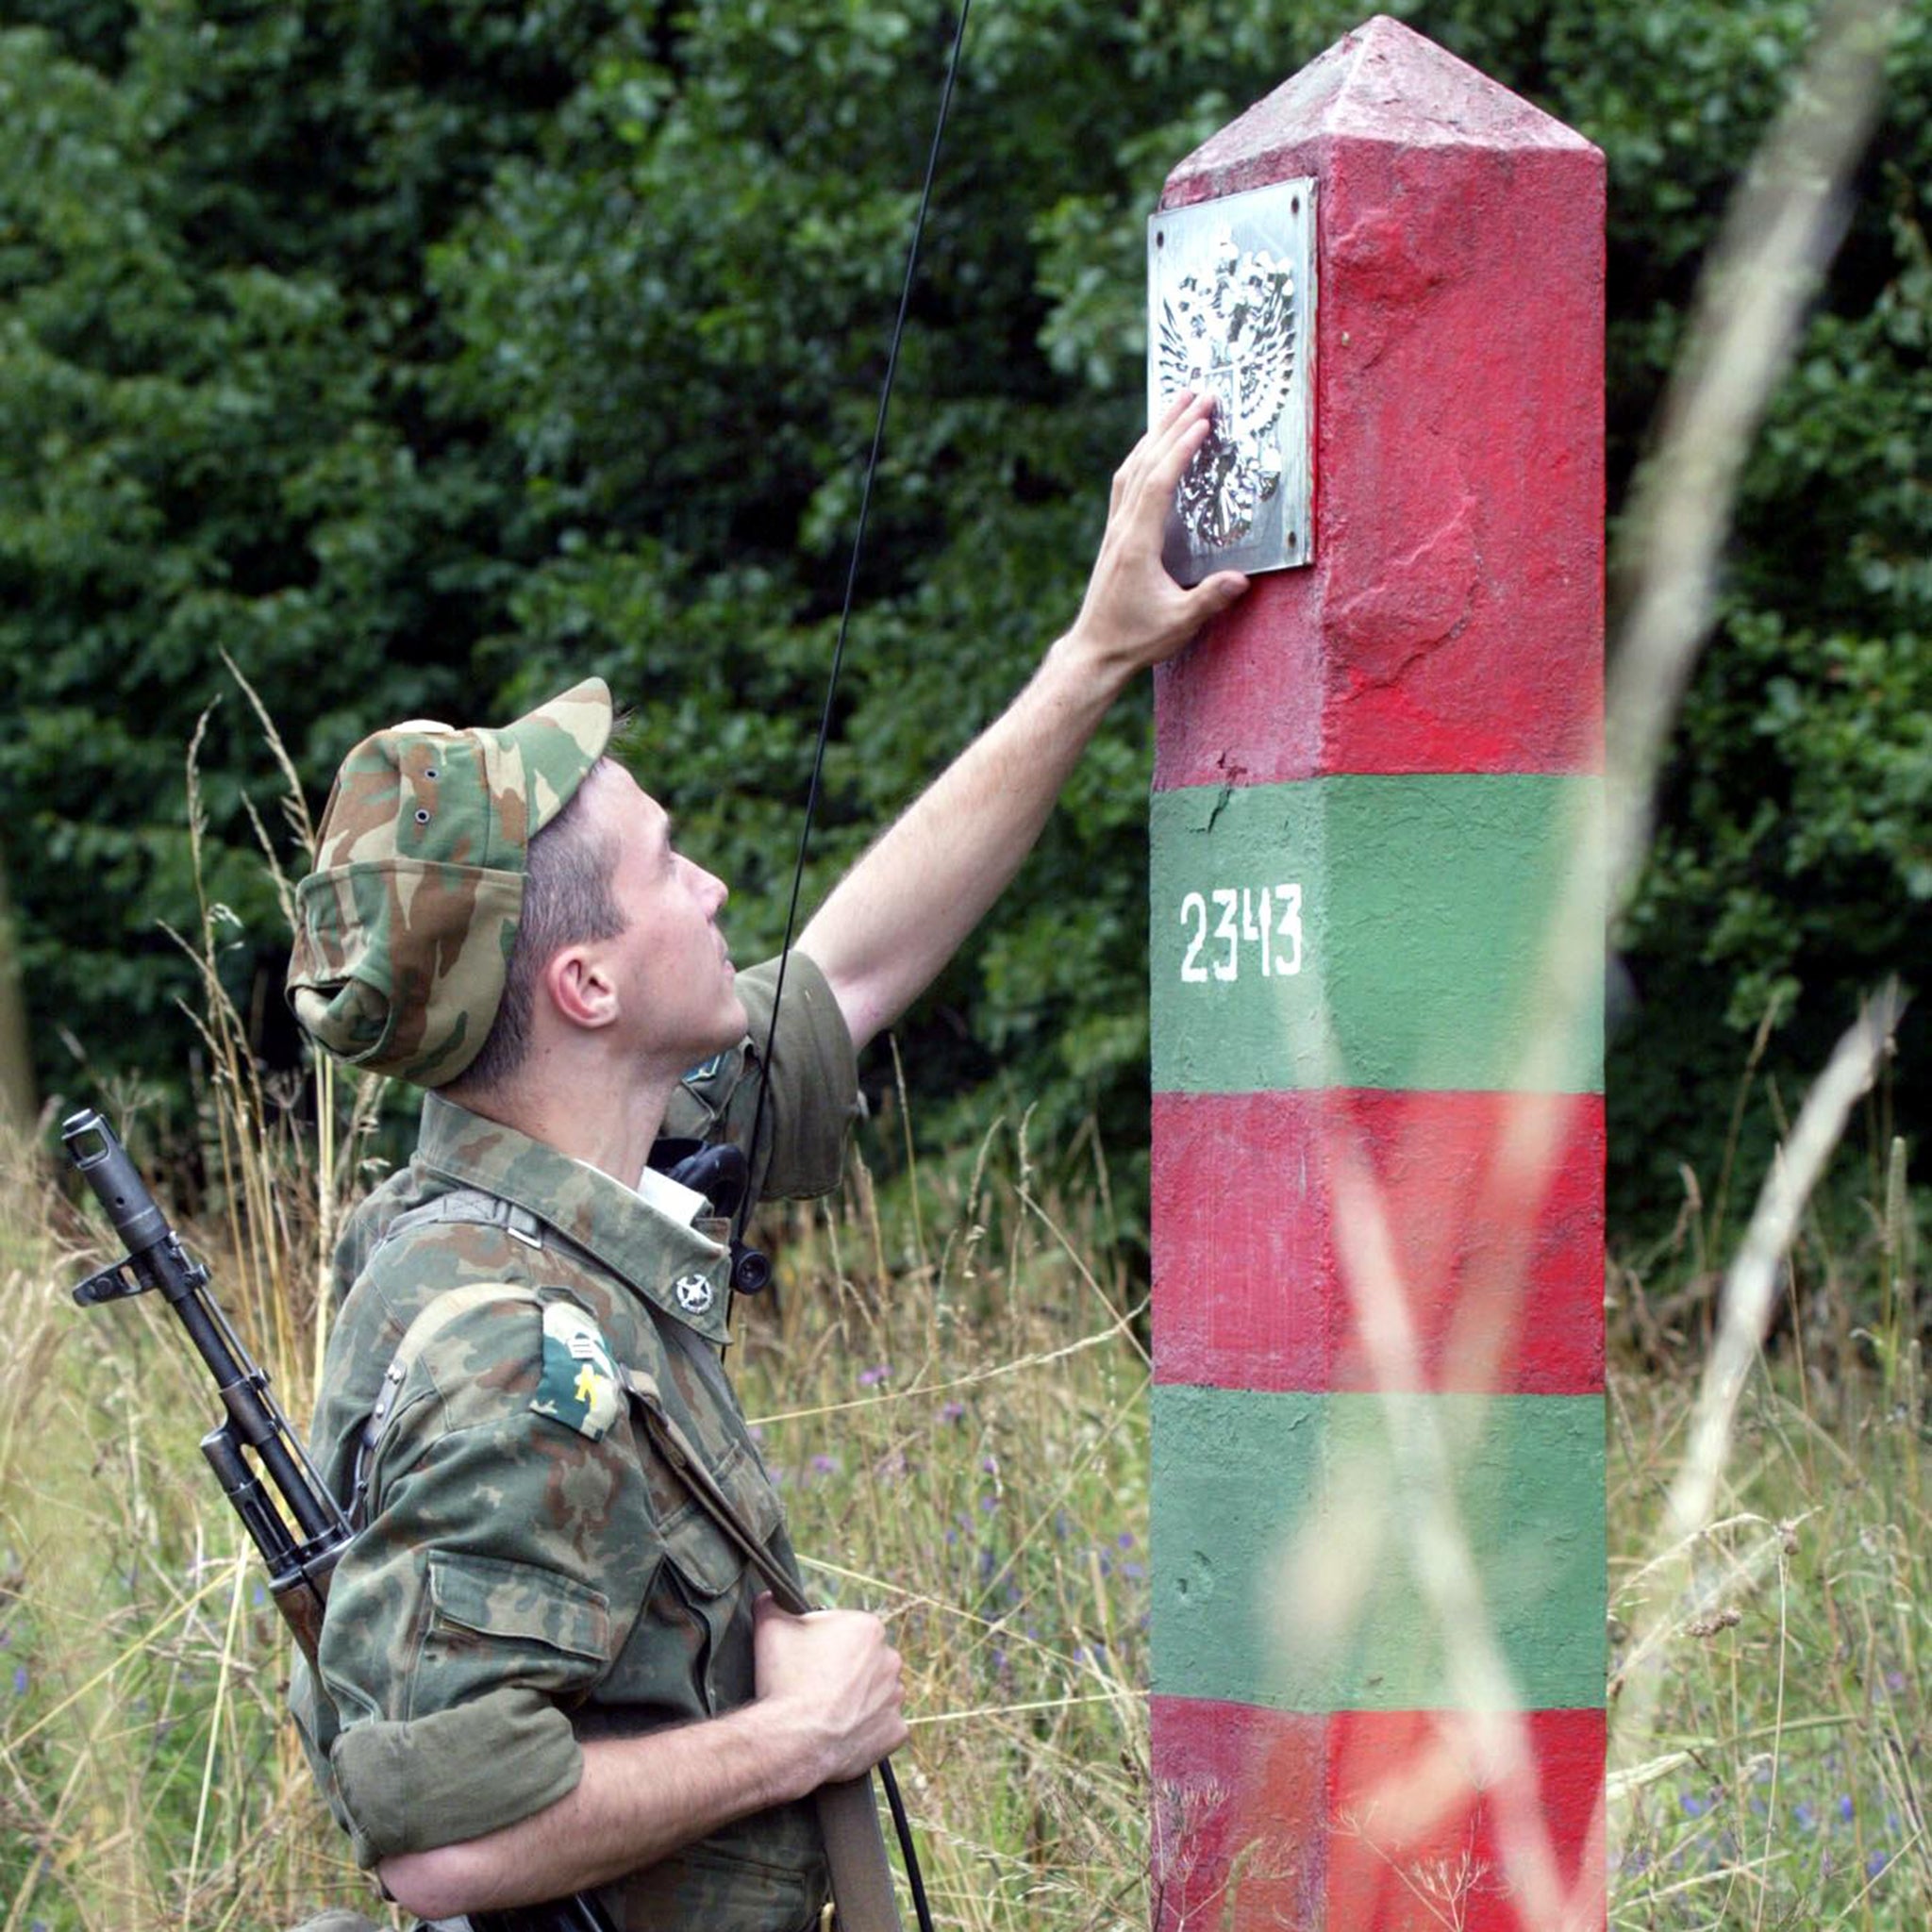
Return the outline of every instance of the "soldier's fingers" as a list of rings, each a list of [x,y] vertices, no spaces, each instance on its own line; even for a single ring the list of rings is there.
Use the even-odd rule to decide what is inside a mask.
[[[1224,572],[1208,578],[1186,592],[1187,599],[1201,622],[1205,622],[1239,600],[1250,587],[1250,578],[1238,573]]]
[[[1176,435],[1186,435],[1191,421],[1213,410],[1215,399],[1211,394],[1204,396],[1183,390],[1170,399],[1155,424],[1139,440],[1115,474],[1115,484],[1130,483],[1148,468],[1162,461]]]
[[[1149,462],[1156,459],[1162,441],[1194,401],[1192,391],[1184,391],[1172,397],[1157,422],[1140,438],[1121,462],[1111,479],[1109,511],[1117,510],[1124,497],[1138,480]]]
[[[1200,425],[1210,421],[1215,403],[1214,396],[1188,394],[1163,417],[1159,425],[1143,438],[1134,453],[1144,475],[1155,475],[1168,465],[1175,449],[1201,435]]]
[[[1138,480],[1142,490],[1141,505],[1143,514],[1164,516],[1184,471],[1212,433],[1213,398],[1197,398],[1158,440],[1151,439],[1147,465]]]
[[[1154,434],[1158,436],[1165,434],[1198,398],[1192,390],[1183,389],[1173,394],[1154,426]]]

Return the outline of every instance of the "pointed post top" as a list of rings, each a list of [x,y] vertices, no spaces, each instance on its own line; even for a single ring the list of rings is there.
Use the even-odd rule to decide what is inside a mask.
[[[1458,146],[1496,151],[1552,150],[1591,151],[1583,137],[1406,25],[1380,14],[1348,35],[1186,158],[1169,175],[1161,205],[1172,208],[1308,171],[1307,150],[1324,140],[1341,139],[1409,149]]]

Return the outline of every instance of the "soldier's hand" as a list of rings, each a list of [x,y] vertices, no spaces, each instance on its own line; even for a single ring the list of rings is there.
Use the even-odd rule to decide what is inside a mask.
[[[754,1642],[757,1691],[759,1699],[788,1706],[814,1736],[823,1756],[823,1777],[827,1783],[858,1776],[905,1741],[908,1732],[902,1714],[902,1658],[890,1643],[882,1622],[867,1612],[824,1609],[799,1618],[784,1612],[767,1593],[756,1600]]]
[[[1183,473],[1211,433],[1214,397],[1183,393],[1173,400],[1161,421],[1136,444],[1113,477],[1107,526],[1078,619],[1057,648],[1076,651],[1103,675],[1121,680],[1176,654],[1205,622],[1228,608],[1247,590],[1247,579],[1235,572],[1220,572],[1191,589],[1183,588],[1167,572],[1161,557],[1165,518]]]

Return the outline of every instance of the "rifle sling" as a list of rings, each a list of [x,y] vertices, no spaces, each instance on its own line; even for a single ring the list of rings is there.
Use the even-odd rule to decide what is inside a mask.
[[[840,1932],[901,1932],[901,1923],[869,1773],[856,1779],[823,1786],[813,1794],[830,1868]],[[768,1585],[778,1607],[792,1615],[808,1615],[812,1607],[767,1551],[713,1476],[704,1459],[665,1409],[655,1377],[628,1367],[623,1371],[626,1388],[637,1402],[655,1445],[698,1503]]]

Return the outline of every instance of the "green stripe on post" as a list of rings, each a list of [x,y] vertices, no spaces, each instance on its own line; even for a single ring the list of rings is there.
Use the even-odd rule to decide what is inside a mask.
[[[1189,787],[1155,793],[1151,809],[1151,963],[1154,1086],[1157,1091],[1244,1092],[1309,1088],[1503,1091],[1526,1084],[1551,921],[1583,826],[1593,880],[1602,783],[1597,778],[1539,774],[1338,775],[1249,788]],[[1602,1025],[1592,1007],[1529,1082],[1541,1091],[1601,1091]],[[1595,889],[1575,903],[1596,944],[1603,912]]]
[[[1604,1699],[1605,1508],[1604,1407],[1600,1396],[1319,1395],[1157,1385],[1153,1392],[1153,1690],[1159,1694],[1304,1711],[1466,1708],[1470,1699],[1444,1646],[1441,1614],[1417,1577],[1416,1542],[1445,1526],[1435,1498],[1412,1474],[1427,1458],[1397,1459],[1393,1447],[1436,1430],[1449,1450],[1453,1495],[1491,1630],[1521,1708],[1598,1707]]]

